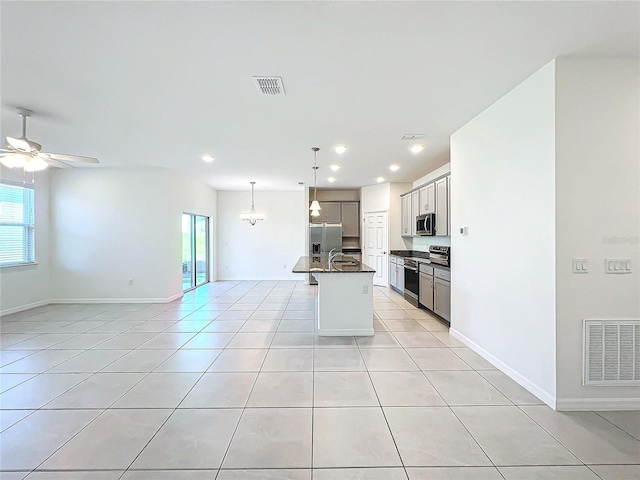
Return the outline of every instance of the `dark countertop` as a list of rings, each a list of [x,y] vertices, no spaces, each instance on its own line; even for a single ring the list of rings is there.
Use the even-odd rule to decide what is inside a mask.
[[[420,251],[408,250],[390,250],[390,255],[405,258],[410,258],[420,262],[428,263],[431,267],[438,268],[445,270],[450,271],[450,267],[431,262],[429,259],[429,253]]]
[[[390,255],[401,257],[412,257],[418,259],[429,259],[429,253],[420,251],[408,250],[390,250]]]
[[[292,270],[293,273],[374,273],[376,270],[356,260],[352,260],[356,265],[352,265],[339,263],[341,256],[338,256],[334,261],[330,269],[327,257],[322,257],[320,262],[311,262],[309,256],[302,256],[296,263]]]

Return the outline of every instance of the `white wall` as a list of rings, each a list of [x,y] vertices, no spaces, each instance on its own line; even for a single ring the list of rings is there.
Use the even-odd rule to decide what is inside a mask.
[[[218,191],[218,223],[217,235],[218,253],[218,279],[291,279],[304,280],[303,274],[292,274],[291,269],[300,256],[308,255],[305,240],[308,218],[304,191],[274,192],[255,190],[255,204],[257,212],[266,214],[265,220],[253,226],[240,219],[240,214],[249,212],[251,205],[250,189],[246,191]]]
[[[582,319],[587,318],[640,318],[640,248],[638,242],[640,234],[640,147],[639,94],[640,76],[638,60],[559,59],[556,63],[556,141],[557,321],[557,364],[558,408],[573,409],[590,406],[631,408],[640,404],[638,387],[582,387]],[[631,258],[634,270],[631,275],[604,275],[604,259],[606,257]],[[572,273],[572,257],[589,258],[589,274],[577,275]]]
[[[217,224],[217,191],[207,185],[196,182],[191,178],[172,171],[169,176],[171,197],[168,213],[169,231],[169,250],[172,254],[169,258],[170,284],[170,291],[178,293],[183,289],[182,276],[182,226],[181,222],[183,213],[190,213],[209,217],[209,237],[210,281],[214,281],[217,277],[217,244],[216,240]]]
[[[455,232],[462,225],[468,225],[469,235],[465,237],[455,234],[451,239],[453,255],[452,274],[451,331],[493,361],[504,371],[549,403],[553,405],[556,394],[555,307],[555,247],[554,62],[544,67],[452,135],[451,139],[452,211],[452,227]]]
[[[422,177],[414,181],[411,188],[415,188],[430,182],[438,178],[451,172],[451,163],[448,163]]]
[[[360,195],[361,199],[361,209],[363,213],[367,213],[379,211],[385,211],[389,209],[390,203],[390,183],[383,183],[374,185],[362,187]]]
[[[134,169],[67,169],[52,172],[51,202],[52,246],[52,297],[57,301],[166,301],[182,294],[181,267],[181,216],[183,211],[214,216],[216,209],[216,194],[215,190],[168,170],[152,168]],[[135,280],[133,285],[128,284],[129,279]]]
[[[49,209],[50,183],[49,169],[35,173],[35,260],[37,264],[25,266],[4,267],[0,268],[0,314],[6,314],[23,310],[48,303],[51,294],[50,269],[50,232]],[[22,170],[8,169],[2,166],[0,172],[1,179],[16,182],[23,182],[23,175]],[[31,174],[27,174],[26,181],[31,182]]]

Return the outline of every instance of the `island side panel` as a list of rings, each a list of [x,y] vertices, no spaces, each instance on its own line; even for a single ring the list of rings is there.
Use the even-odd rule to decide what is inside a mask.
[[[323,336],[374,336],[373,321],[373,272],[363,273],[314,273],[318,281],[318,335]]]

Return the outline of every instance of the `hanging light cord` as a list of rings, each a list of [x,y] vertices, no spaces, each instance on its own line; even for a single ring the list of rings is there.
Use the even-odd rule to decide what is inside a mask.
[[[249,183],[251,183],[252,193],[252,200],[251,213],[254,214],[255,214],[254,197],[254,187],[255,181],[253,181]]]
[[[313,166],[314,172],[314,200],[317,200],[317,168],[318,170],[317,163],[317,151],[319,151],[319,147],[311,147],[314,152],[314,168]]]

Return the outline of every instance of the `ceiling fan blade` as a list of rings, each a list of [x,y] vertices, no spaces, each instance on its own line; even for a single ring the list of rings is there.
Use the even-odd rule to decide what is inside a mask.
[[[73,168],[73,167],[62,162],[54,159],[46,155],[47,154],[43,155],[42,154],[37,156],[39,157],[46,161],[49,165],[60,168]]]
[[[10,137],[6,137],[6,140],[9,146],[18,150],[25,152],[37,151],[38,152],[41,150],[42,146],[38,143],[30,140],[25,137],[18,138]]]
[[[42,152],[41,155],[45,156],[49,159],[59,160],[64,162],[71,161],[87,163],[99,163],[98,159],[92,157],[73,155],[53,153],[46,153]]]

